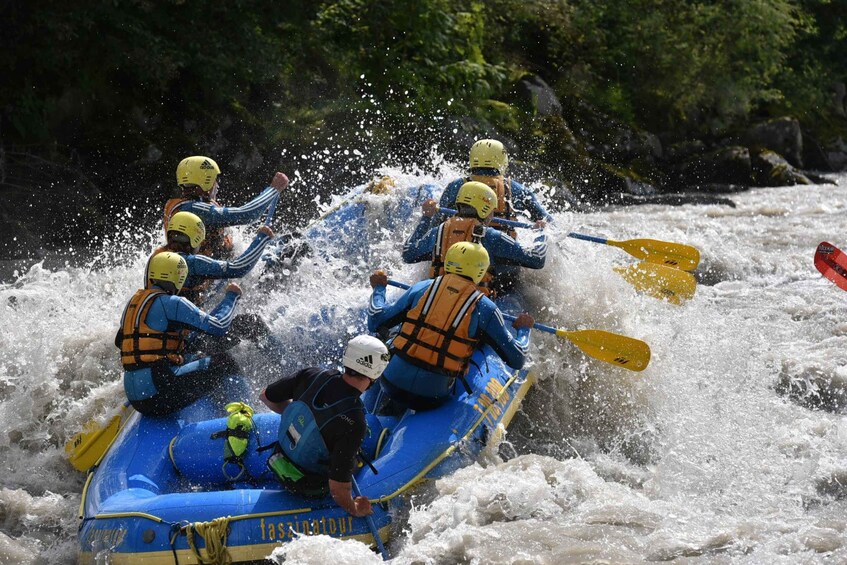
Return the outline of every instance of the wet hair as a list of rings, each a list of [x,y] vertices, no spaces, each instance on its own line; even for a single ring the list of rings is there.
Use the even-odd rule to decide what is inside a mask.
[[[191,245],[190,237],[183,233],[175,230],[171,230],[167,232],[167,241],[169,245],[175,244],[179,246],[184,248],[187,252],[191,252],[193,249]]]
[[[176,295],[178,292],[176,286],[173,282],[169,281],[165,281],[153,279],[151,279],[152,284],[159,287],[166,292],[172,295]]]
[[[186,184],[182,185],[179,185],[183,196],[187,198],[194,198],[206,201],[209,200],[211,191],[207,192],[202,189],[199,185],[193,184]]]

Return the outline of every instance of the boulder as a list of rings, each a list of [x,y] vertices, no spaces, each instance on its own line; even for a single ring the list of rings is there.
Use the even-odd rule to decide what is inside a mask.
[[[752,161],[754,177],[755,181],[758,186],[781,186],[808,185],[814,183],[808,177],[801,172],[795,169],[787,160],[777,153],[771,150],[766,149],[753,154]]]
[[[553,89],[540,77],[536,75],[528,75],[520,80],[516,87],[516,93],[519,99],[525,104],[532,108],[534,114],[540,116],[562,116],[562,105]]]
[[[829,161],[827,153],[818,139],[803,129],[803,160],[806,169],[828,172],[832,172],[834,169]]]
[[[753,174],[749,150],[745,147],[739,146],[730,146],[718,149],[702,155],[694,155],[681,163],[674,166],[673,170],[677,175],[676,183],[670,182],[669,186],[675,186],[677,190],[706,184],[753,185]]]
[[[603,113],[581,99],[569,100],[564,110],[565,117],[577,136],[583,143],[588,154],[594,158],[625,166],[637,158],[651,164],[664,156],[663,146],[659,137],[649,132],[629,126]]]
[[[838,136],[834,141],[827,144],[825,148],[827,159],[834,170],[838,171],[847,170],[847,144],[842,137]]]
[[[790,164],[796,167],[803,168],[803,141],[801,129],[798,119],[789,117],[782,117],[758,124],[750,128],[744,136],[744,141],[749,145],[770,149],[785,157]]]

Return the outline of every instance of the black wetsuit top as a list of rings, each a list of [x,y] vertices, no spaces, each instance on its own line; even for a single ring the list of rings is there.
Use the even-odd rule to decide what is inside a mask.
[[[356,456],[363,440],[367,429],[363,410],[352,410],[333,419],[320,431],[330,454],[329,472],[328,478],[339,482],[350,483],[356,461]],[[314,378],[320,374],[324,369],[314,367],[301,370],[288,378],[277,381],[266,388],[265,394],[268,400],[275,403],[299,399],[307,389]],[[350,397],[356,398],[362,395],[360,391],[338,378],[331,380],[317,396],[316,401],[321,404],[331,404]],[[338,370],[329,371],[340,376]]]

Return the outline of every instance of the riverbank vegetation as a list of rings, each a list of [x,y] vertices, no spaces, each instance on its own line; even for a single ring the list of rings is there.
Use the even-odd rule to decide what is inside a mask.
[[[10,206],[0,213],[1,231],[22,235],[17,250],[68,243],[109,227],[105,210],[134,205],[158,215],[158,203],[171,190],[174,165],[187,154],[210,154],[220,161],[230,184],[250,195],[266,184],[274,170],[298,171],[303,198],[365,181],[382,164],[430,166],[437,155],[463,163],[470,143],[481,135],[503,138],[527,176],[562,185],[562,195],[576,179],[589,180],[592,190],[569,193],[570,205],[625,202],[621,195],[663,194],[757,184],[764,149],[776,151],[804,179],[802,168],[840,169],[847,165],[845,108],[847,4],[826,0],[606,0],[425,0],[406,2],[356,0],[264,2],[259,0],[63,2],[50,0],[38,3],[13,1],[0,8],[5,30],[0,36],[0,68],[6,78],[0,85],[0,185]],[[802,148],[792,140],[766,145],[755,131],[777,119],[777,136],[802,136]],[[54,225],[71,226],[50,236],[32,227],[48,208]],[[725,161],[741,158],[740,179],[710,176],[710,169],[726,171]],[[89,231],[78,229],[82,218]]]

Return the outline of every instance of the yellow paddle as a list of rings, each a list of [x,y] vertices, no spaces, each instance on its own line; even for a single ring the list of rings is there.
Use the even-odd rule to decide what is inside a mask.
[[[65,451],[72,466],[81,471],[86,471],[96,464],[107,450],[131,412],[127,410],[129,404],[125,402],[119,414],[115,415],[105,426],[101,426],[95,419],[84,424],[83,431],[74,435],[65,445]]]
[[[694,296],[696,288],[696,280],[692,273],[654,263],[642,262],[628,267],[615,267],[614,270],[622,275],[625,280],[634,286],[637,290],[655,298],[664,299],[679,306],[684,301],[690,299]]]
[[[612,246],[620,248],[636,258],[649,262],[688,271],[696,269],[700,261],[700,252],[694,246],[651,239],[637,239],[618,241],[572,232],[567,235],[574,238]]]
[[[534,323],[534,328],[569,340],[588,356],[633,371],[642,371],[648,366],[651,354],[649,346],[643,341],[617,334],[601,330],[580,330],[568,331],[563,329],[550,327],[540,323]],[[389,279],[388,284],[403,289],[411,288],[407,284]],[[514,321],[515,317],[504,313],[503,318]]]
[[[648,345],[643,341],[606,331],[593,329],[589,330],[574,330],[570,331],[535,323],[534,328],[569,340],[588,356],[633,371],[643,371],[649,363],[651,353]],[[514,316],[503,314],[505,319],[514,320]]]

